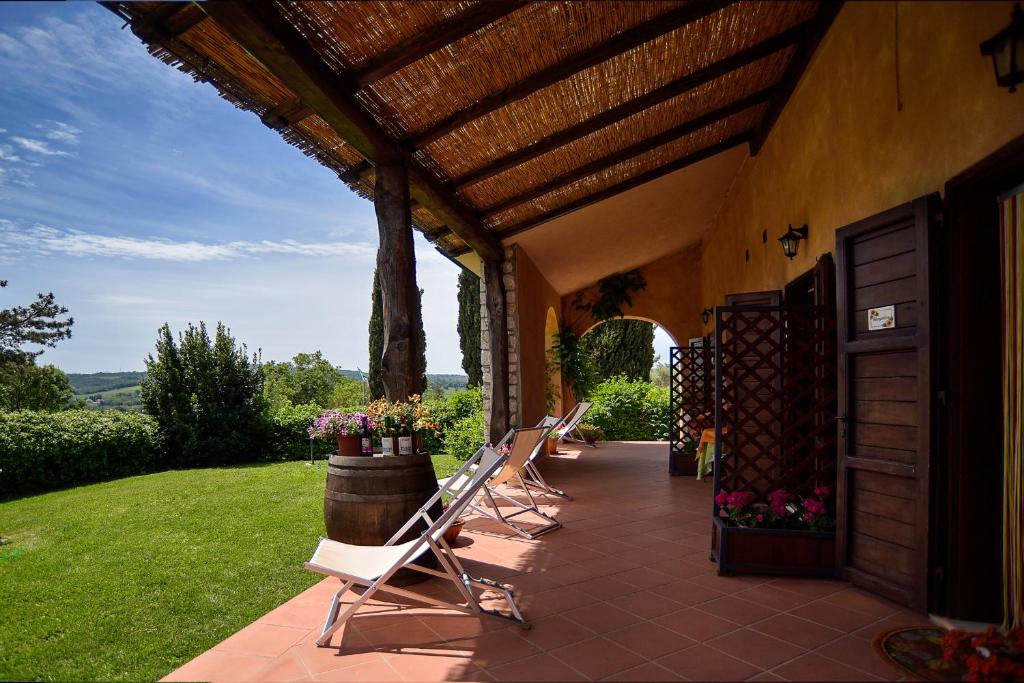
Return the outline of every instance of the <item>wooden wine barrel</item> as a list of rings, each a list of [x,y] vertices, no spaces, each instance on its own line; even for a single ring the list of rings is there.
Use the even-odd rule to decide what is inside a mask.
[[[410,456],[380,457],[349,457],[330,455],[324,503],[324,516],[328,537],[337,541],[357,545],[383,545],[439,489],[429,454],[419,454]],[[403,569],[393,582],[397,585],[406,585],[430,578],[425,573]],[[401,542],[413,539],[426,528],[422,521],[402,537]],[[421,558],[420,563],[431,566],[435,564],[433,553],[428,550]],[[442,507],[439,500],[428,513],[435,520],[441,515]]]

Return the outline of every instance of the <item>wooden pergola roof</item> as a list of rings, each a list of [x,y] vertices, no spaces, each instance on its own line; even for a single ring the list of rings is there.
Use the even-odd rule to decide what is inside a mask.
[[[409,164],[414,223],[442,252],[454,257],[473,249],[485,259],[499,256],[501,239],[529,230],[554,217],[611,196],[735,146],[747,143],[756,154],[797,82],[816,45],[838,12],[839,2],[618,1],[530,2],[487,0],[475,2],[317,2],[103,3],[126,21],[156,57],[216,87],[225,99],[258,115],[283,138],[334,171],[361,196],[372,197],[376,162],[403,158]]]

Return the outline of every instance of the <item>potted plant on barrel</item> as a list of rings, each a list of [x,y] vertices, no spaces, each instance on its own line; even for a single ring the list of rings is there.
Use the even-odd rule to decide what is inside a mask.
[[[423,452],[423,431],[429,429],[436,432],[438,427],[419,395],[411,395],[407,402],[390,402],[385,399],[380,399],[371,403],[367,409],[370,416],[379,425],[389,425],[386,429],[389,433],[382,432],[381,439],[393,438],[391,455],[411,455]]]
[[[329,410],[322,413],[307,430],[310,437],[325,440],[336,439],[338,444],[338,455],[348,457],[357,457],[363,455],[362,436],[373,429],[373,420],[367,414],[360,412],[347,413],[335,410]]]

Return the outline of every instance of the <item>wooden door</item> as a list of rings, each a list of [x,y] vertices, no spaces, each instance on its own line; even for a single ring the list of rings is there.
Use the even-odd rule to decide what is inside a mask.
[[[923,613],[927,607],[929,547],[929,472],[932,449],[931,325],[930,238],[938,210],[938,195],[930,195],[840,229],[836,234],[839,417],[837,503],[837,565],[842,576],[858,585]],[[891,305],[895,315],[891,325],[878,329]],[[877,323],[868,323],[873,311]]]

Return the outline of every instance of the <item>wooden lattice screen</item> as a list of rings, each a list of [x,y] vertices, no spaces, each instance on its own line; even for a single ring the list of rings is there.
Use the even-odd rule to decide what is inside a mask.
[[[669,470],[672,475],[695,473],[696,464],[692,472],[679,471],[679,459],[673,456],[683,453],[683,442],[686,436],[695,432],[699,435],[702,430],[713,426],[713,366],[710,348],[706,344],[702,346],[680,347],[670,347],[670,410],[669,443],[670,447]]]
[[[836,485],[836,420],[837,395],[835,311],[831,307],[736,306],[716,308],[715,383],[716,428],[715,491],[749,491],[762,501],[770,491],[780,488],[806,496],[815,485]]]

